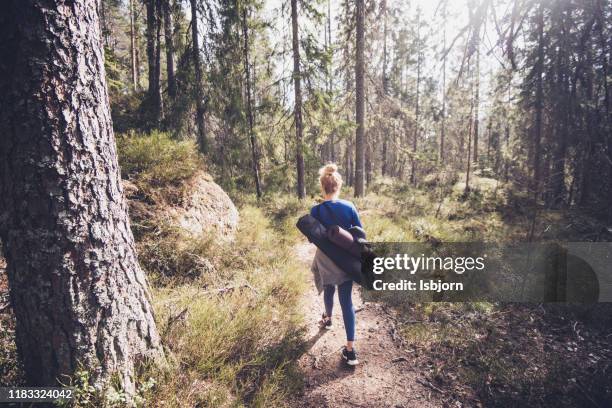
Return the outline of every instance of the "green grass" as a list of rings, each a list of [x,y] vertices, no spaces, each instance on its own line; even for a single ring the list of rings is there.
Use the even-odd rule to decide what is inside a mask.
[[[186,186],[185,182],[189,180],[198,170],[203,170],[203,162],[197,151],[196,144],[192,140],[179,141],[172,139],[167,133],[156,131],[149,134],[129,133],[117,135],[117,146],[120,165],[123,179],[132,181],[143,195],[152,195],[155,191],[170,192]]]
[[[569,305],[561,310],[531,306],[482,302],[464,303],[414,303],[392,293],[366,292],[366,300],[388,303],[399,311],[399,330],[418,370],[447,396],[465,405],[504,406],[607,406],[610,401],[610,390],[607,364],[587,356],[607,354],[607,342],[600,343],[599,324],[591,324],[585,316],[578,317],[576,305]],[[377,241],[397,241],[422,242],[434,239],[446,242],[515,242],[524,240],[530,227],[531,204],[516,194],[508,194],[504,184],[478,175],[471,179],[471,191],[467,196],[463,194],[465,175],[459,175],[457,183],[444,185],[431,178],[427,189],[415,188],[380,179],[367,196],[356,201],[371,239]],[[584,215],[558,211],[539,210],[534,237],[540,239],[590,240],[598,224]],[[584,324],[591,337],[580,345],[580,350],[568,352],[566,347],[577,339],[570,322]],[[604,320],[605,310],[592,315]],[[553,323],[545,321],[545,317],[558,319]]]
[[[164,342],[170,348],[173,361],[169,372],[160,381],[154,397],[160,406],[174,406],[181,397],[191,392],[193,404],[204,403],[214,406],[223,406],[228,401],[219,397],[224,389],[236,400],[254,406],[280,406],[288,395],[300,387],[300,382],[294,371],[294,358],[303,347],[301,314],[298,305],[305,283],[304,268],[293,259],[290,245],[277,245],[283,239],[282,232],[276,230],[260,208],[248,206],[241,209],[241,222],[235,242],[219,246],[213,242],[206,252],[216,254],[211,259],[217,272],[213,274],[204,274],[188,284],[170,285],[153,288],[153,299],[160,330],[164,335]],[[184,321],[168,325],[182,310],[186,310]],[[200,390],[188,384],[201,381],[210,385]]]
[[[146,271],[152,284],[152,300],[169,364],[161,371],[158,366],[146,369],[139,378],[143,385],[155,383],[141,392],[144,406],[152,404],[162,407],[189,406],[283,406],[287,397],[301,387],[301,377],[296,371],[295,360],[304,346],[302,316],[298,303],[305,288],[307,270],[294,258],[293,247],[300,236],[294,222],[306,209],[307,204],[287,195],[271,194],[258,202],[254,196],[235,191],[229,192],[235,202],[239,203],[240,221],[234,239],[218,239],[212,236],[193,236],[172,225],[160,210],[178,200],[191,179],[203,166],[193,143],[175,141],[162,132],[149,135],[130,134],[117,137],[122,174],[136,185],[138,192],[132,195],[130,209],[140,262]]]
[[[167,133],[155,131],[149,134],[141,134],[135,133],[121,134],[117,136],[117,146],[120,160],[119,160],[123,178],[128,179],[136,177],[153,185],[162,185],[179,183],[190,177],[202,164],[193,141],[175,141]]]

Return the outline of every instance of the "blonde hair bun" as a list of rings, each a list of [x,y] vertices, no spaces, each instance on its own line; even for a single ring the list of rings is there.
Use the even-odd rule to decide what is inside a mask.
[[[338,171],[338,167],[337,165],[333,163],[329,163],[324,166],[319,170],[319,174],[321,177],[327,175],[327,176],[332,175]]]
[[[338,166],[333,163],[329,163],[319,169],[320,182],[322,189],[325,194],[337,194],[342,186],[342,178],[338,171]]]

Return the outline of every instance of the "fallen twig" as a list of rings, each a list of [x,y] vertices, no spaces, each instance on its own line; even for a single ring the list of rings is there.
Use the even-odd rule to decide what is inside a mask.
[[[418,378],[417,377],[416,382],[439,393],[444,394],[444,391],[431,384],[431,382],[422,380]]]

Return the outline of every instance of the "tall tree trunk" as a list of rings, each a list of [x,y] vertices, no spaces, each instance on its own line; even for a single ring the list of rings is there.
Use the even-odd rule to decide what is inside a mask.
[[[599,40],[601,49],[602,73],[603,81],[605,124],[605,128],[606,140],[602,141],[606,149],[608,168],[608,174],[612,174],[612,131],[611,120],[612,118],[610,106],[610,89],[609,82],[605,78],[609,78],[609,60],[610,56],[609,47],[610,43],[606,41],[609,35],[609,27],[608,34],[605,33],[606,29],[605,16],[605,0],[597,0],[596,5],[596,14],[598,21],[598,26]],[[608,202],[612,202],[612,177],[608,177]],[[608,222],[612,222],[612,206],[608,206]]]
[[[134,91],[139,91],[139,81],[137,59],[136,31],[135,26],[135,21],[134,0],[129,0],[130,14],[130,47],[131,69],[131,74],[132,84]]]
[[[381,174],[383,177],[387,175],[388,169],[388,160],[387,155],[388,147],[388,139],[389,135],[385,133],[385,134],[382,135],[382,143],[381,162],[382,160],[381,169]]]
[[[155,127],[159,126],[162,116],[162,102],[160,82],[160,75],[161,73],[159,65],[160,58],[159,35],[159,25],[158,0],[147,0],[146,6],[147,16],[147,48],[148,70],[148,83],[147,106],[149,114],[149,128],[152,127],[151,123],[155,124]]]
[[[156,20],[156,25],[155,40],[156,44],[155,53],[155,78],[156,90],[155,103],[156,121],[159,127],[164,118],[164,113],[161,82],[161,73],[162,69],[161,64],[161,41],[162,19],[163,13],[162,0],[156,0],[155,10]]]
[[[490,156],[491,148],[492,127],[492,123],[490,119],[489,120],[487,126],[487,146],[486,155],[487,165],[490,166],[491,160]]]
[[[171,10],[171,0],[163,0],[164,31],[164,37],[166,48],[166,66],[168,90],[168,96],[173,100],[176,96],[176,82],[174,66],[174,58],[175,49],[174,51],[173,26],[173,22]]]
[[[505,183],[509,181],[510,158],[506,157],[504,161],[504,177]],[[509,143],[510,135],[510,128],[509,123],[505,123],[505,144],[506,150],[509,150],[510,142]]]
[[[382,91],[385,100],[388,95],[389,89],[389,84],[388,86],[389,79],[387,75],[388,65],[388,49],[387,40],[388,36],[387,5],[386,0],[381,0],[381,12],[383,20],[383,49],[382,72]],[[388,131],[383,131],[382,137],[381,168],[381,175],[385,176],[387,172],[387,147]]]
[[[420,28],[420,16],[421,12],[419,7],[417,11],[417,66],[416,94],[415,113],[415,128],[412,143],[411,171],[410,176],[410,183],[414,185],[416,182],[416,161],[417,145],[418,141],[420,124],[420,106],[419,102],[420,94],[421,68],[421,51]]]
[[[446,38],[447,9],[447,3],[445,0],[443,7],[443,41],[443,62],[442,97],[441,127],[440,141],[439,152],[439,159],[442,164],[444,157],[445,129],[446,111],[446,62],[447,58],[446,47]]]
[[[542,129],[543,101],[543,77],[542,79],[544,64],[544,6],[540,3],[537,17],[538,43],[537,59],[535,77],[536,84],[535,103],[535,114],[533,138],[534,151],[533,158],[533,169],[534,173],[532,189],[536,203],[538,198],[541,179],[540,174],[541,147]]]
[[[327,5],[326,37],[326,49],[329,54],[329,60],[326,69],[326,79],[327,93],[331,104],[332,103],[333,93],[333,52],[331,28],[331,1],[328,0]],[[335,149],[335,142],[334,138],[335,129],[332,129],[329,135],[327,144],[328,144],[327,150],[329,157],[329,161],[335,162],[336,158]]]
[[[474,108],[473,151],[473,159],[475,166],[478,164],[479,152],[478,153],[479,143],[479,117],[480,95],[480,42],[479,33],[476,33],[476,59],[475,74],[476,76],[475,81]]]
[[[565,68],[567,63],[564,49],[565,41],[563,41],[557,52],[556,70],[557,72],[556,91],[557,103],[554,110],[556,117],[554,126],[557,141],[552,150],[553,157],[552,159],[551,192],[550,206],[553,208],[559,208],[565,203],[565,199],[567,192],[565,181],[565,173],[567,142],[567,137],[569,125],[569,113],[568,104],[571,104],[571,98],[568,94],[569,89],[568,76]],[[555,14],[558,19],[558,24],[562,25],[562,13],[559,7],[555,7]]]
[[[197,14],[198,6],[198,0],[190,0],[191,12],[192,55],[195,77],[194,92],[196,108],[196,116],[197,138],[198,144],[201,152],[206,153],[209,149],[205,125],[205,105],[203,87],[203,82],[202,65],[200,53],[199,39],[198,20]]]
[[[473,113],[475,101],[474,94],[475,91],[473,81],[470,81],[470,94],[471,92],[470,105],[471,103],[470,109],[468,130],[467,151],[466,176],[465,186],[463,196],[467,197],[470,191],[469,183],[470,179],[471,164],[472,140]],[[470,76],[473,75],[471,69],[469,61],[468,64],[468,71],[470,72]]]
[[[357,124],[355,142],[355,196],[360,197],[365,195],[365,149],[366,145],[365,132],[365,99],[364,74],[365,18],[365,7],[364,0],[356,0],[356,57],[355,68],[356,120]]]
[[[6,258],[11,302],[16,318],[16,341],[28,384],[34,386],[56,386],[84,366],[88,370],[95,386],[102,388],[114,377],[128,394],[134,393],[136,364],[144,358],[161,358],[163,353],[155,324],[145,275],[138,264],[119,172],[106,85],[97,0],[84,0],[67,6],[41,0],[21,1],[13,0],[5,4],[0,19],[0,123],[0,161],[4,169],[0,174],[0,232]]]
[[[293,62],[294,68],[293,73],[295,98],[294,107],[294,122],[296,134],[296,156],[297,178],[297,192],[298,198],[302,199],[306,196],[305,187],[305,174],[303,152],[302,103],[301,82],[299,44],[298,21],[298,9],[297,0],[291,0],[292,39],[293,55]]]
[[[252,161],[252,168],[257,197],[261,199],[262,193],[260,178],[259,160],[257,153],[257,143],[256,136],[254,132],[254,123],[252,105],[251,76],[250,72],[249,49],[249,37],[248,20],[247,5],[243,4],[242,16],[243,36],[244,42],[243,51],[247,104],[247,114]]]
[[[365,164],[365,176],[366,186],[369,186],[372,180],[373,165],[372,164],[373,159],[372,154],[373,152],[371,147],[372,139],[373,139],[371,134],[367,134],[366,141]]]
[[[467,159],[466,178],[464,192],[464,196],[468,195],[470,191],[469,183],[470,179],[471,163],[471,154],[472,150],[471,148],[472,138],[472,134],[470,131],[468,134]]]
[[[506,107],[504,111],[505,129],[504,131],[505,135],[505,142],[506,156],[504,162],[504,178],[505,182],[509,182],[509,177],[510,159],[509,155],[510,147],[510,126],[509,109],[511,105],[511,75],[509,75],[507,85],[507,98]]]
[[[388,95],[389,79],[387,75],[388,63],[387,36],[388,38],[387,15],[387,7],[386,0],[381,0],[381,11],[383,22],[383,42],[382,77],[382,90],[385,97]]]
[[[155,30],[155,0],[146,0],[146,48],[148,72],[148,93],[149,99],[151,99],[155,86]]]

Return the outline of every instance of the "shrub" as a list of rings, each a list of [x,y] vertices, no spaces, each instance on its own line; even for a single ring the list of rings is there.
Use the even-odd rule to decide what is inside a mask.
[[[197,170],[203,167],[202,161],[197,151],[197,147],[193,141],[177,141],[170,138],[168,134],[163,132],[154,131],[149,134],[140,134],[132,132],[117,136],[117,142],[119,161],[123,178],[137,181],[138,187],[149,186],[156,186],[177,185],[193,176]]]

